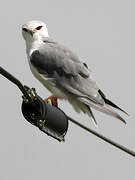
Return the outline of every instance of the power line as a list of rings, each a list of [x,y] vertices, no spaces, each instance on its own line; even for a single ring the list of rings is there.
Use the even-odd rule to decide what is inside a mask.
[[[98,133],[95,131],[89,128],[78,122],[72,118],[68,116],[68,119],[73,123],[82,128],[90,133],[91,133],[96,136],[108,143],[109,143],[114,146],[127,153],[133,156],[135,156],[135,152],[129,149],[124,146],[119,144],[108,138],[99,133]]]
[[[112,140],[93,130],[89,128],[78,122],[70,117],[66,115],[68,119],[69,120],[73,123],[90,133],[91,133],[96,136],[108,143],[114,146],[127,153],[133,156],[135,156],[135,152],[129,149],[124,146],[119,144]],[[31,94],[31,90],[30,93],[25,89],[28,89],[24,86],[22,84],[19,80],[9,73],[4,69],[1,66],[0,68],[0,74],[1,74],[16,85],[17,85],[17,86],[21,91],[23,93],[24,97],[25,98],[30,102],[34,101],[33,100],[33,98]],[[51,107],[54,108],[56,107]]]

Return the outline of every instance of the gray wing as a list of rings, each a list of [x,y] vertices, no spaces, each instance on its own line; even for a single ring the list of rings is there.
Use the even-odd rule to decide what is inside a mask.
[[[41,75],[48,78],[48,80],[52,81],[52,78],[55,85],[55,86],[63,90],[68,92],[70,94],[75,95],[78,99],[80,98],[84,98],[88,100],[94,101],[96,103],[100,104],[104,104],[104,101],[98,91],[99,89],[95,81],[92,79],[91,74],[85,63],[82,63],[76,55],[69,50],[55,42],[45,42],[45,44],[37,50],[33,52],[30,58],[31,63]]]

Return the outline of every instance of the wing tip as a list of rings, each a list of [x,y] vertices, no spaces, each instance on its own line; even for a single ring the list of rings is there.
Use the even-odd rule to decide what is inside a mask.
[[[124,120],[126,119],[124,119],[119,115],[117,115],[117,118],[120,120],[126,125],[128,123]]]
[[[110,106],[119,110],[126,114],[128,116],[130,115],[124,110],[111,101],[108,99],[106,97],[103,92],[99,89],[98,91],[101,96],[104,100],[106,104],[110,105]]]

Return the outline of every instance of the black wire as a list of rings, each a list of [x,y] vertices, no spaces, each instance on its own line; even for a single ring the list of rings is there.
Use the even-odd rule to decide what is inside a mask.
[[[82,128],[98,137],[107,142],[127,153],[133,156],[135,156],[135,152],[115,142],[104,136],[89,128],[88,128],[75,120],[68,116],[66,117],[73,123],[77,125]],[[0,74],[1,74],[9,80],[18,86],[18,87],[26,98],[31,102],[31,99],[26,90],[22,84],[19,80],[9,73],[4,69],[1,66],[0,69]]]
[[[26,98],[30,101],[31,101],[31,99],[26,90],[20,81],[8,72],[4,69],[1,67],[0,68],[0,74],[1,74],[9,80],[18,86],[18,87]]]
[[[104,136],[89,128],[88,128],[75,120],[68,116],[66,117],[73,123],[82,128],[91,133],[105,141],[122,150],[123,151],[124,151],[129,154],[135,157],[135,152],[129,149],[124,146],[119,144],[108,138],[107,138]]]

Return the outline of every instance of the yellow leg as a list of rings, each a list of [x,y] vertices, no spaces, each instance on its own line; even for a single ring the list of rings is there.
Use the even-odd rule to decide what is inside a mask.
[[[46,101],[46,102],[56,107],[58,107],[57,98],[58,97],[50,96],[44,100]]]

